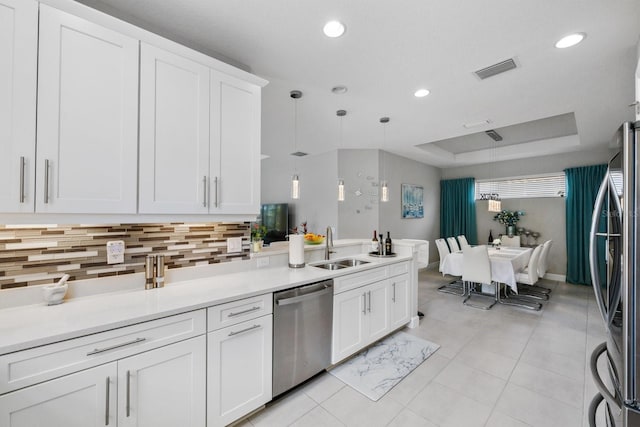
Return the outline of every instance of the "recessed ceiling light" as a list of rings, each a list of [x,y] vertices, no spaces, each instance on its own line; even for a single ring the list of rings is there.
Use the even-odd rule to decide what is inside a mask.
[[[471,128],[480,126],[487,125],[491,123],[491,120],[487,119],[486,120],[482,120],[474,122],[470,122],[462,125],[466,128]]]
[[[349,89],[345,86],[339,85],[340,86],[336,86],[331,89],[332,93],[337,94],[343,94],[347,92],[348,90]]]
[[[427,89],[418,89],[414,94],[415,97],[420,97],[418,98],[424,97],[430,94],[430,91]]]
[[[343,35],[345,31],[345,25],[338,21],[334,20],[326,23],[324,27],[323,26],[323,31],[326,36],[331,38],[335,38],[339,37]]]
[[[579,43],[586,37],[586,33],[575,33],[566,36],[559,40],[555,45],[556,48],[566,48],[571,47]]]

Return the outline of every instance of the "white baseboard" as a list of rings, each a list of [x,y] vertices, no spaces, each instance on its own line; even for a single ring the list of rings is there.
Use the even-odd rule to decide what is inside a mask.
[[[558,281],[561,282],[566,282],[566,275],[562,275],[558,274],[546,273],[543,278],[545,279]]]

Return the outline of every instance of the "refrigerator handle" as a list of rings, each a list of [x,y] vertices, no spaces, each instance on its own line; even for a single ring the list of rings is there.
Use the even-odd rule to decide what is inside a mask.
[[[589,246],[589,260],[592,283],[598,307],[604,322],[608,322],[608,317],[600,289],[601,286],[597,266],[597,254],[596,250],[598,221],[601,214],[605,196],[609,190],[609,176],[607,172],[597,194],[592,217]]]
[[[621,411],[621,407],[616,399],[610,392],[603,382],[599,374],[597,367],[598,360],[600,356],[607,350],[606,343],[607,342],[603,342],[595,348],[591,355],[590,360],[590,368],[592,375],[592,377],[598,391],[606,401],[609,406],[616,409],[617,411]]]
[[[622,267],[620,259],[614,259],[614,268],[618,269],[611,275],[618,278],[618,283],[613,283],[614,287],[611,295],[609,295],[608,307],[609,307],[608,317],[606,319],[607,328],[612,325],[618,304],[619,303],[622,290]],[[617,214],[615,219],[618,223],[618,228],[622,234],[623,232],[622,214],[623,212],[618,196],[617,198],[616,188],[612,180],[613,179],[608,179],[609,190],[611,195],[610,199],[612,199],[614,203],[614,209]],[[625,252],[623,240],[621,236],[615,238],[618,239],[618,244],[622,246]],[[609,212],[610,216],[613,213]]]

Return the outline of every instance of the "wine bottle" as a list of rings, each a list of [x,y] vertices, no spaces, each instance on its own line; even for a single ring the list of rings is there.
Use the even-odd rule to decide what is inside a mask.
[[[392,248],[392,241],[390,237],[390,233],[388,230],[387,234],[387,238],[385,240],[385,254],[388,255],[392,254],[393,253]]]
[[[488,240],[488,244],[491,245],[492,245],[494,239],[492,234],[492,230],[491,229],[489,235]]]
[[[378,252],[379,250],[379,243],[376,230],[374,230],[373,235],[373,237],[371,243],[371,251],[374,252]]]
[[[383,234],[379,234],[379,252],[378,250],[379,255],[383,256],[386,255],[385,250],[384,238]]]

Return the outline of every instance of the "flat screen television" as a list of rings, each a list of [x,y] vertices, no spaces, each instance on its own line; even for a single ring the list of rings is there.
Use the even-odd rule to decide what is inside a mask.
[[[261,208],[260,223],[266,227],[267,231],[264,241],[265,245],[275,241],[285,241],[289,230],[288,225],[288,203],[278,203],[276,204],[262,204]]]

